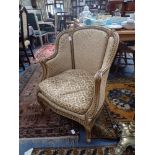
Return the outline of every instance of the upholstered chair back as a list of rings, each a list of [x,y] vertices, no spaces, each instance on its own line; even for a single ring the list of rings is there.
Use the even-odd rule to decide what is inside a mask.
[[[28,29],[28,23],[27,16],[27,12],[26,8],[23,7],[23,8],[20,12],[21,28],[21,31],[23,32],[21,32],[24,39],[26,40],[27,39],[29,34]]]
[[[76,31],[73,35],[74,50],[74,54],[75,68],[78,69],[82,69],[86,70],[95,74],[101,67],[105,53],[107,44],[108,42],[108,34],[105,32],[100,30],[94,29],[88,29],[86,30],[82,30]]]
[[[66,31],[59,34],[57,42],[57,52],[65,52],[60,56],[63,56],[65,62],[62,62],[63,66],[61,67],[67,67],[66,69],[72,68],[73,69],[83,69],[90,72],[91,73],[95,74],[102,66],[106,65],[106,59],[108,59],[108,55],[110,57],[106,52],[110,52],[114,44],[114,39],[110,30],[106,29],[103,31],[104,28],[97,28],[97,26],[95,30],[93,26],[92,28],[88,27],[84,28],[73,30]],[[105,64],[102,63],[104,62]]]
[[[32,26],[34,30],[39,30],[39,27],[37,21],[38,23],[38,20],[35,14],[36,13],[32,13],[28,12],[28,24]]]
[[[51,68],[52,72],[52,75],[50,75],[51,72],[48,73],[50,74],[46,76],[48,77],[53,76],[58,74],[64,71],[65,70],[72,69],[72,65],[71,48],[70,42],[69,39],[70,35],[67,31],[67,33],[60,33],[57,38],[56,43],[56,49],[55,53],[54,58],[48,61],[47,62],[47,66],[50,66],[51,63],[55,63],[53,64],[54,68]],[[57,60],[60,63],[58,64],[57,65]]]

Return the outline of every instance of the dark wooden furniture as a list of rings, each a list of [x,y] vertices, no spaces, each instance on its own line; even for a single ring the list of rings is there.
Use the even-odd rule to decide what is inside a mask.
[[[124,2],[125,10],[123,11],[128,12],[135,12],[135,1],[129,1],[125,3]]]
[[[33,8],[37,8],[37,0],[31,0],[31,3]]]
[[[73,22],[73,18],[72,15],[71,15],[66,12],[57,12],[57,19],[58,17],[57,21],[58,19],[57,23],[58,21],[57,25],[58,23],[57,28],[58,31],[64,31],[62,30],[67,29],[68,25],[72,23]]]
[[[39,38],[41,45],[42,46],[44,42],[45,38],[47,40],[48,39],[48,35],[47,31],[41,30],[39,25],[38,20],[35,13],[31,12],[29,12],[28,15],[28,24],[33,27],[35,34],[36,37]]]
[[[123,0],[117,0],[113,1],[108,1],[107,4],[106,8],[106,12],[111,13],[109,14],[113,15],[115,10],[118,9],[119,9],[122,15],[124,12],[124,4]]]
[[[134,13],[135,11],[135,1],[131,1],[125,2],[122,0],[110,0],[107,2],[106,11],[106,12],[111,13],[109,14],[113,15],[115,10],[118,9],[120,10],[122,16],[126,16],[127,13]]]
[[[122,30],[117,30],[118,33],[120,38],[120,41],[135,41],[135,30],[130,30],[120,29]]]
[[[19,60],[23,67],[23,62],[28,62],[30,65],[30,62],[29,57],[33,57],[34,59],[34,56],[31,45],[29,35],[28,21],[27,16],[27,11],[25,7],[22,7],[20,11],[19,18],[20,16],[20,27],[19,42],[19,53],[20,57],[19,55],[20,60]],[[28,48],[30,52],[28,54]]]
[[[126,65],[124,66],[129,65],[134,65],[135,67],[135,46],[133,45],[134,46],[129,46],[129,43],[127,42],[120,42],[119,45],[117,53],[115,57],[115,63],[117,67],[116,66],[116,70],[118,70],[118,67],[121,65]]]

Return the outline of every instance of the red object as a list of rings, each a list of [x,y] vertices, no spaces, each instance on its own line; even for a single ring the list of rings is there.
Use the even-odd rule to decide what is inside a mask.
[[[113,14],[116,9],[120,9],[121,14],[124,10],[124,2],[121,0],[117,1],[110,1],[107,3],[107,7],[106,8],[107,12],[108,12],[113,15]]]
[[[125,11],[135,11],[135,2],[133,1],[129,2],[127,2],[125,6]]]

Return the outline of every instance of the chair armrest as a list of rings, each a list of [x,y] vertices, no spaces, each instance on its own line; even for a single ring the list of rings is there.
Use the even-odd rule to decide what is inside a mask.
[[[103,62],[101,69],[97,71],[97,72],[94,77],[95,81],[94,99],[93,103],[90,108],[90,109],[87,114],[87,117],[91,118],[96,115],[93,115],[98,112],[103,106],[104,101],[105,97],[105,90],[108,76],[110,68],[112,64],[112,62],[115,56],[117,48],[118,48],[119,40],[118,40],[114,43],[114,41],[112,37],[110,37],[109,40],[106,51]],[[116,32],[115,35],[116,36],[118,37],[118,35]],[[110,45],[112,45],[113,43],[113,46]]]
[[[102,69],[98,70],[94,77],[95,82],[94,97],[95,95],[93,103],[90,108],[88,112],[87,111],[87,115],[86,117],[91,120],[94,115],[95,117],[95,113],[96,113],[100,110],[103,105],[104,100],[105,96],[104,97],[105,92],[104,94],[105,91],[106,83],[109,72],[110,66],[104,69],[100,68]]]
[[[54,24],[49,22],[42,22],[44,23],[39,23],[39,26],[43,25],[42,26],[50,27],[54,27]]]
[[[95,75],[95,89],[96,103],[98,104],[99,110],[101,106],[101,104],[103,104],[105,96],[104,95],[106,85],[109,72],[110,68],[110,66],[106,67],[108,68],[100,69]]]
[[[42,65],[43,73],[42,80],[43,80],[50,77],[54,76],[67,70],[72,68],[71,63],[69,63],[65,62],[64,57],[64,55],[55,51],[54,55],[53,55],[50,57],[41,61],[40,60],[41,67]]]
[[[54,32],[54,25],[49,23],[40,23],[39,26],[41,31],[52,32]]]

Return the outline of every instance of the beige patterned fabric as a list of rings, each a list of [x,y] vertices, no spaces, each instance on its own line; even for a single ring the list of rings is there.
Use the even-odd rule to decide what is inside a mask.
[[[23,28],[23,34],[24,38],[27,38],[28,37],[27,26],[27,16],[26,12],[23,11],[22,14]]]
[[[104,69],[109,63],[112,64],[110,62],[112,61],[114,57],[116,52],[113,53],[112,50],[114,43],[114,38],[112,37],[110,37],[108,41],[108,42],[105,54],[102,64],[102,69]]]
[[[94,74],[101,68],[104,56],[105,53],[108,40],[108,36],[106,32],[100,30],[88,29],[86,30],[80,30],[74,33],[73,37],[74,47],[75,69],[76,68],[83,69],[88,71]]]
[[[115,55],[114,53],[112,56],[112,47],[113,47],[112,45],[114,44],[114,40],[113,37],[110,37],[108,41],[108,43],[105,55],[103,61],[101,70],[105,70],[104,69],[111,61],[112,63],[113,58]],[[110,71],[107,71],[102,78],[100,88],[100,92],[99,107],[97,108],[101,109],[100,108],[103,104],[105,97],[105,89],[106,85],[109,72]]]
[[[71,69],[72,69],[71,54],[71,49],[69,39],[69,35],[67,34],[65,34],[60,38],[59,43],[57,40],[57,44],[59,44],[58,48],[57,46],[56,49],[56,55],[53,59],[49,60],[46,64],[47,65],[48,73],[47,77],[50,77],[58,74],[66,70]]]
[[[80,28],[73,29],[62,32],[57,36],[56,45],[56,51],[54,56],[45,61],[41,63],[43,68],[43,81],[39,85],[37,96],[38,102],[42,105],[48,106],[54,111],[59,114],[74,120],[78,122],[83,125],[86,130],[86,136],[87,142],[90,142],[91,134],[91,130],[97,117],[99,113],[103,107],[105,95],[105,89],[110,67],[118,47],[119,41],[119,37],[118,33],[103,27],[94,27],[90,27]]]
[[[39,84],[39,89],[42,93],[43,95],[47,97],[53,102],[59,106],[65,109],[82,115],[83,114],[87,111],[90,106],[91,105],[94,94],[94,79],[93,75],[86,71],[77,69],[73,69],[75,70],[69,70],[62,73],[56,76],[49,78],[45,80]]]

